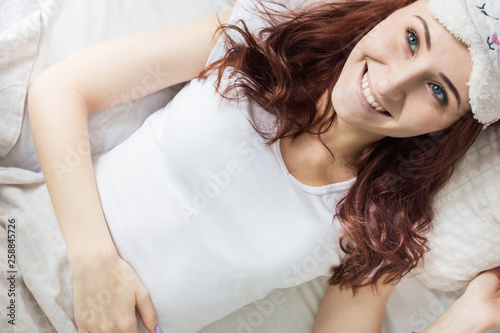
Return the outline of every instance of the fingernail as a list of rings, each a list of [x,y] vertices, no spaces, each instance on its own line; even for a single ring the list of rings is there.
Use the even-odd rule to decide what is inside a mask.
[[[156,328],[156,333],[164,333],[160,326],[158,325]]]

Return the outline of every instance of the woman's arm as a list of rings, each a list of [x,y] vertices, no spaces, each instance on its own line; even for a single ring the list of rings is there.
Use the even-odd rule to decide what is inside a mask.
[[[480,333],[495,329],[500,329],[500,266],[493,269],[480,273],[468,286],[464,294],[435,322],[421,333]]]
[[[333,333],[337,332],[348,333],[380,333],[386,305],[388,299],[394,287],[392,284],[379,284],[377,290],[369,286],[361,287],[354,296],[351,288],[346,287],[340,290],[339,286],[329,286],[320,306],[316,320],[313,333]]]
[[[99,43],[84,49],[64,59],[45,70],[34,81],[30,89],[29,100],[43,98],[57,89],[71,90],[85,100],[86,112],[91,113],[133,100],[162,89],[197,77],[205,65],[218,37],[213,35],[219,24],[219,20],[223,24],[228,21],[233,12],[229,11],[175,27],[139,32]],[[39,113],[36,109],[30,107],[30,114]]]
[[[380,333],[386,304],[394,285],[379,285],[377,290],[367,287],[361,287],[355,297],[349,287],[341,291],[337,286],[330,286],[325,294],[318,313],[313,333],[333,333],[337,332],[348,333]],[[453,304],[451,308],[447,311],[422,333],[481,333],[494,329],[500,329],[500,266],[478,275],[468,286],[465,293]]]
[[[28,97],[30,123],[38,156],[57,218],[66,242],[73,275],[74,307],[76,324],[81,332],[137,332],[135,313],[136,306],[149,332],[155,332],[156,316],[147,292],[131,268],[119,258],[111,238],[100,203],[90,155],[87,120],[89,114],[116,105],[116,101],[123,103],[180,82],[192,79],[202,70],[215,43],[214,33],[219,24],[215,15],[178,27],[137,33],[91,46],[65,59],[46,70],[32,84]],[[220,23],[226,23],[231,13],[227,12],[220,15]]]

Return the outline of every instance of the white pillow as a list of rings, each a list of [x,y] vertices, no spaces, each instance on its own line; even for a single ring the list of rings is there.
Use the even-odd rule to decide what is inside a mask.
[[[0,112],[1,119],[0,124],[0,158],[5,157],[15,144],[20,134],[27,87],[33,63],[37,50],[37,45],[40,34],[39,9],[36,2],[28,1],[20,5],[14,1],[4,1],[0,7],[0,21],[2,25],[0,32]]]
[[[66,0],[42,0],[33,2],[29,0],[9,0],[1,6],[0,57],[0,113],[2,119],[0,126],[0,167],[18,167],[40,172],[29,127],[25,102],[28,87],[43,70],[67,56],[85,47],[105,40],[135,32],[177,25],[232,8],[232,0],[172,0],[168,1],[152,0],[108,0],[104,1]],[[181,86],[177,85],[135,101],[93,114],[89,118],[89,128],[92,153],[97,154],[108,150],[120,143],[136,130],[151,113],[165,106]]]
[[[423,271],[417,276],[427,287],[448,291],[456,290],[463,287],[480,272],[500,265],[500,127],[492,127],[482,132],[456,168],[449,182],[438,194],[435,204],[436,217],[433,224],[435,228],[429,237],[430,250],[425,258]]]

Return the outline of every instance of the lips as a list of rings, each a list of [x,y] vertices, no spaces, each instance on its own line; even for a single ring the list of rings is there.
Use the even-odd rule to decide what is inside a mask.
[[[392,117],[392,115],[383,107],[381,103],[373,92],[372,89],[372,85],[368,73],[368,69],[366,64],[362,73],[361,72],[360,84],[358,88],[358,98],[360,99],[361,103],[369,112],[378,114],[383,115],[387,117]]]

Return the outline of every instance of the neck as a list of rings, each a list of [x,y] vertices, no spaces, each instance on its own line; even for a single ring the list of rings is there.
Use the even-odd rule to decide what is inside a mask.
[[[357,159],[359,155],[366,146],[382,139],[384,136],[368,132],[350,125],[344,122],[337,117],[329,130],[325,133],[321,135],[321,137],[325,144],[333,154],[336,160],[344,165],[349,166]]]
[[[301,135],[295,138],[287,137],[280,139],[280,145],[282,158],[289,172],[297,179],[304,184],[312,186],[319,186],[341,182],[355,177],[357,173],[354,162],[357,158],[365,146],[383,138],[352,127],[336,118],[331,127],[324,133],[320,135],[321,143],[316,134],[308,135]],[[310,132],[320,132],[318,128],[312,128]],[[335,156],[334,160],[330,152]],[[324,146],[328,146],[328,151]]]

